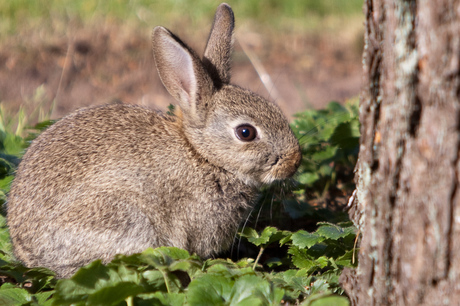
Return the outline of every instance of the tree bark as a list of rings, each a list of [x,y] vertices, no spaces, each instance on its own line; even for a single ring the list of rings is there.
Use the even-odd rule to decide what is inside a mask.
[[[358,267],[356,271],[347,271],[342,279],[343,285],[353,304],[366,305],[455,305],[460,303],[460,194],[459,190],[460,106],[460,1],[456,0],[392,0],[366,0],[364,10],[366,18],[365,47],[363,58],[364,86],[360,103],[361,138],[359,158],[356,170],[357,195],[352,205],[354,213],[352,217],[362,233]]]

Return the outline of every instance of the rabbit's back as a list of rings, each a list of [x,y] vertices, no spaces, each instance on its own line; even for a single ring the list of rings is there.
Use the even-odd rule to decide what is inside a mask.
[[[24,156],[17,172],[17,178],[14,182],[9,200],[9,212],[13,213],[16,207],[15,201],[24,199],[24,193],[29,193],[26,200],[43,202],[40,207],[51,210],[56,204],[52,202],[57,194],[60,198],[60,207],[73,206],[72,201],[65,201],[66,198],[78,193],[77,189],[96,188],[101,190],[126,189],[132,190],[137,189],[133,175],[139,175],[156,159],[161,157],[165,144],[173,146],[176,138],[170,137],[166,140],[165,120],[157,113],[140,107],[116,103],[109,105],[89,108],[81,110],[60,120],[39,136],[31,145]],[[20,197],[16,197],[16,193],[21,193]],[[51,201],[42,201],[48,197]],[[21,207],[26,208],[30,205],[25,205]],[[173,158],[178,155],[169,155]]]
[[[141,251],[148,247],[167,245],[185,248],[202,256],[209,256],[230,243],[230,238],[249,203],[255,195],[254,190],[217,171],[198,156],[187,143],[180,127],[180,118],[161,115],[141,107],[121,104],[84,109],[64,118],[49,128],[32,143],[18,169],[8,202],[8,222],[17,257],[30,266],[46,266],[65,276],[83,264],[98,258],[108,261],[117,253],[128,254]],[[62,268],[67,265],[72,268]]]

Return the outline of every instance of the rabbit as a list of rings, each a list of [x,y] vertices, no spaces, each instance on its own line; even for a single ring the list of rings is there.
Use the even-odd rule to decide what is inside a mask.
[[[224,2],[218,7],[202,59],[175,35],[163,27],[155,27],[152,35],[154,61],[163,84],[178,103],[173,114],[159,112],[139,106],[124,104],[120,102],[80,109],[64,117],[48,128],[30,144],[18,168],[7,202],[7,220],[16,257],[28,267],[45,267],[55,271],[58,278],[69,278],[78,268],[100,258],[106,264],[117,254],[139,253],[149,247],[172,246],[185,249],[204,258],[209,258],[230,247],[239,225],[255,202],[261,186],[291,177],[296,171],[301,161],[300,146],[281,110],[273,103],[250,91],[229,83],[234,23],[233,10]]]

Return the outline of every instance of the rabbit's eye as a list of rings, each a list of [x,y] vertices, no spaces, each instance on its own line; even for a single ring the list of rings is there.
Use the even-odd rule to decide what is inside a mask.
[[[235,130],[235,134],[239,140],[244,141],[251,141],[255,139],[257,135],[257,133],[256,128],[250,125],[246,124],[238,126]]]

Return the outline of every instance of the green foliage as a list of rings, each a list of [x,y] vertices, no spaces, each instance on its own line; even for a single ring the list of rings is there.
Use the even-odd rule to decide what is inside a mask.
[[[299,138],[304,156],[296,181],[280,186],[272,186],[264,190],[261,199],[239,233],[239,242],[234,243],[236,253],[222,254],[221,258],[204,260],[181,249],[166,247],[146,250],[139,254],[116,256],[110,263],[104,264],[100,261],[95,261],[77,271],[71,278],[57,280],[53,272],[43,268],[26,268],[15,261],[4,216],[0,216],[0,275],[4,282],[0,288],[0,304],[11,305],[229,305],[277,305],[285,303],[319,306],[324,305],[349,305],[348,299],[343,296],[338,280],[343,267],[354,267],[356,230],[347,219],[344,213],[330,205],[339,198],[344,199],[354,186],[351,182],[353,166],[356,159],[359,131],[356,102],[343,106],[333,103],[323,110],[308,110],[298,115],[292,125],[294,131]],[[1,129],[0,148],[0,189],[4,198],[18,163],[18,159],[29,141],[20,134],[13,133],[10,125],[4,124]],[[27,130],[32,137],[52,123],[47,121]]]
[[[287,232],[278,231],[276,228],[268,226],[260,234],[255,230],[249,227],[244,228],[240,235],[247,238],[249,242],[257,246],[265,246],[277,241],[281,240],[290,234]]]
[[[301,145],[304,158],[298,172],[297,180],[301,187],[295,192],[298,196],[296,200],[287,203],[287,209],[292,218],[310,214],[308,205],[301,208],[296,205],[297,201],[307,201],[312,198],[317,203],[333,199],[339,195],[344,195],[354,189],[353,179],[353,170],[357,157],[360,133],[357,101],[352,101],[343,106],[334,102],[330,103],[324,110],[307,110],[298,114],[291,126],[298,137]]]
[[[54,280],[52,273],[44,269],[28,269],[21,266],[4,263],[0,268],[0,274],[8,276],[16,281],[17,285],[6,283],[0,287],[0,301],[10,304],[24,304],[30,302],[46,305],[52,303],[56,305],[125,305],[125,303],[152,305],[186,304],[191,305],[279,305],[281,301],[312,300],[319,301],[318,297],[337,299],[332,293],[342,293],[338,283],[338,271],[345,266],[353,266],[351,258],[343,259],[347,248],[351,250],[351,246],[345,245],[355,238],[354,228],[350,227],[337,227],[333,232],[327,228],[336,226],[324,224],[313,234],[322,235],[323,239],[308,248],[299,247],[307,244],[301,232],[293,233],[271,229],[270,236],[285,237],[283,244],[290,246],[286,256],[286,269],[279,272],[265,271],[262,265],[256,269],[251,268],[251,260],[245,259],[235,262],[230,260],[216,259],[203,260],[180,249],[168,247],[147,250],[142,253],[128,256],[119,255],[111,262],[105,265],[98,260],[80,269],[69,279]],[[325,241],[330,240],[335,247],[329,247]],[[341,231],[342,235],[337,235],[337,230]],[[25,283],[33,284],[25,288]]]
[[[70,304],[81,305],[118,305],[130,301],[135,304],[156,305],[181,305],[185,302],[189,305],[278,305],[283,297],[283,290],[274,286],[250,268],[240,268],[237,264],[230,261],[216,260],[203,261],[196,256],[191,256],[184,250],[163,247],[154,250],[149,249],[140,254],[125,256],[120,255],[107,265],[103,265],[100,261],[96,261],[81,269],[69,279],[58,280],[53,298],[53,305],[66,305]]]
[[[6,222],[6,218],[2,215],[0,215],[0,263],[3,263],[3,261],[6,263],[14,260],[14,258],[12,250],[12,246],[10,242],[9,235],[9,233]],[[0,271],[6,272],[2,268]]]
[[[0,304],[3,305],[51,305],[52,301],[51,302],[50,297],[55,291],[44,291],[39,293],[33,294],[29,293],[26,289],[18,287],[14,285],[9,283],[4,283],[0,288]]]
[[[304,158],[300,170],[298,179],[300,183],[311,185],[320,192],[324,192],[326,187],[335,184],[337,179],[337,165],[344,166],[354,165],[356,156],[356,152],[360,137],[357,105],[350,103],[344,106],[334,102],[328,105],[326,109],[322,110],[308,110],[298,114],[292,125],[294,131],[298,137],[302,146],[303,155],[309,158]]]
[[[19,158],[26,145],[25,139],[20,136],[25,116],[24,114],[24,110],[22,109],[12,118],[6,111],[3,105],[0,105],[0,204],[2,207],[6,200],[6,194],[9,190],[9,187],[14,176],[14,172],[19,163]],[[14,123],[17,125],[15,132],[12,132]]]

